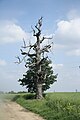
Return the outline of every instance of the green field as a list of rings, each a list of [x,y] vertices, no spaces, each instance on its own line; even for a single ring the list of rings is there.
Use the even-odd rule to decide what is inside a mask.
[[[38,100],[34,99],[34,95],[32,94],[16,94],[14,98],[14,95],[10,95],[9,96],[9,97],[11,100],[11,96],[13,97],[12,98],[15,101],[27,109],[29,109],[29,110],[39,114],[40,115],[47,120],[80,120],[80,94],[79,92],[69,93],[59,93],[53,92],[55,93],[48,93],[46,94],[44,99],[42,100]]]

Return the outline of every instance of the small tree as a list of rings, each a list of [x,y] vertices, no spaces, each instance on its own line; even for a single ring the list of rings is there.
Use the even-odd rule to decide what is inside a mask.
[[[28,89],[29,92],[36,92],[36,98],[39,99],[43,98],[43,91],[49,88],[50,86],[50,84],[54,83],[56,81],[57,75],[53,75],[53,71],[51,66],[50,68],[49,64],[52,62],[48,59],[49,58],[45,56],[45,53],[49,52],[50,47],[51,49],[51,44],[46,45],[43,47],[41,47],[41,43],[42,44],[44,40],[48,39],[52,39],[53,38],[48,38],[44,36],[42,38],[41,34],[42,20],[42,16],[38,21],[38,22],[35,26],[35,30],[32,26],[33,34],[33,35],[36,39],[36,41],[32,46],[31,42],[30,45],[27,46],[24,40],[23,39],[24,45],[22,46],[21,53],[23,55],[23,59],[22,60],[18,57],[17,57],[19,61],[17,62],[20,63],[24,60],[25,62],[25,66],[27,69],[27,71],[25,75],[22,76],[24,76],[23,79],[19,79],[19,80],[23,86],[26,85]],[[26,48],[28,48],[28,50],[26,53]]]
[[[48,89],[50,88],[50,84],[52,84],[56,81],[57,75],[53,75],[53,73],[52,66],[50,66],[51,62],[52,61],[48,59],[44,59],[44,60],[41,65],[41,69],[42,73],[41,72],[40,78],[41,76],[43,80],[42,81],[42,93]],[[19,79],[20,85],[25,86],[26,86],[26,87],[28,90],[28,92],[35,93],[37,93],[36,84],[36,76],[35,72],[36,74],[36,70],[35,66],[29,66],[29,68],[25,74],[23,74],[23,78],[21,79]],[[27,60],[27,62],[28,60],[27,65],[33,64],[34,63],[34,59],[32,58],[31,60],[31,58]]]

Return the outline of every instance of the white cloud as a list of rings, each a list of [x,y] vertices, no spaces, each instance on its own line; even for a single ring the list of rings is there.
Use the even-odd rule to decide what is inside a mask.
[[[80,45],[80,17],[77,17],[77,18],[66,20],[62,20],[57,23],[57,30],[55,31],[55,35],[54,40],[55,38],[56,47],[57,45],[61,48],[65,48],[68,52],[71,52],[73,50],[74,52],[75,49],[79,49]],[[73,55],[80,55],[79,53],[80,51],[79,50],[75,51],[75,54]],[[70,54],[71,56],[71,53]]]
[[[65,47],[65,45],[58,44],[54,44],[53,48],[58,50],[59,49],[64,49]]]
[[[29,37],[28,33],[27,33],[18,25],[13,22],[9,21],[0,21],[0,44],[3,43],[9,43],[19,41],[23,39],[23,38],[28,39]]]
[[[71,55],[80,56],[80,49],[74,49],[76,50],[69,51],[68,50],[67,55]]]
[[[59,69],[63,67],[63,64],[53,64],[53,68],[55,69]]]
[[[0,66],[5,66],[7,64],[5,60],[1,60],[0,58]]]
[[[65,43],[68,44],[72,43],[73,44],[75,42],[80,42],[80,18],[77,19],[74,19],[69,21],[65,21],[63,20],[57,23],[58,28],[57,29],[55,33],[55,37],[58,41],[59,43],[59,41],[63,43],[64,45]]]
[[[71,19],[79,18],[80,14],[76,9],[72,9],[72,11],[71,9],[67,15],[68,18]]]
[[[65,65],[61,64],[52,64],[54,63],[50,64],[51,67],[52,65],[53,69],[59,69],[63,67]]]

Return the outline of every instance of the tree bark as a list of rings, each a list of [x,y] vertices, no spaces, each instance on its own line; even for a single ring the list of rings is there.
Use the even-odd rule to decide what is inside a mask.
[[[37,74],[37,78],[36,85],[37,89],[36,98],[38,99],[42,99],[43,98],[42,87],[42,82],[40,78],[41,68],[41,64],[39,64],[40,62],[41,57],[40,48],[40,40],[39,36],[35,36],[37,37],[37,46],[36,51],[37,59],[37,63],[36,68],[37,66],[37,72],[36,70]]]
[[[43,99],[42,88],[42,84],[37,83],[37,87],[36,98],[39,99]]]

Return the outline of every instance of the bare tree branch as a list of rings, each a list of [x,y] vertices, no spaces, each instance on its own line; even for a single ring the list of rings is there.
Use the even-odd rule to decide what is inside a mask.
[[[35,64],[37,63],[27,64],[26,62],[25,66],[26,68],[29,67],[37,65]]]
[[[28,52],[28,56],[31,57],[36,56],[36,54],[29,54]]]
[[[14,63],[20,64],[21,62],[21,60],[19,56],[17,56],[15,57],[19,60],[18,61]]]
[[[20,47],[25,48],[27,48],[26,43],[23,37],[23,46]]]
[[[39,29],[40,29],[40,28],[42,25],[42,21],[43,17],[41,17],[38,21],[37,25]]]
[[[21,49],[20,50],[22,55],[26,55],[28,54]]]
[[[31,25],[31,27],[33,31],[33,36],[36,36],[36,33],[33,27]]]
[[[41,44],[45,39],[49,40],[53,38],[54,37],[46,37],[44,35],[40,41]]]
[[[36,37],[40,36],[41,32],[41,29],[40,29],[42,25],[42,18],[44,17],[42,17],[37,21],[39,22],[35,25],[35,29],[36,28],[38,32],[36,32],[36,31],[31,25],[31,27],[33,31],[33,36],[37,36]]]
[[[49,50],[51,47],[51,45],[45,45],[47,46],[43,46],[45,47],[41,49],[40,52],[40,53],[49,52]]]

